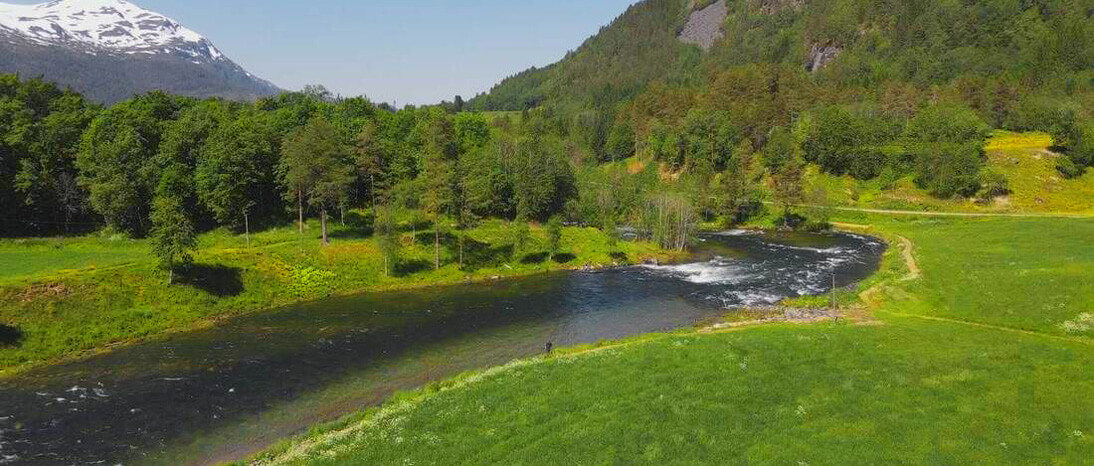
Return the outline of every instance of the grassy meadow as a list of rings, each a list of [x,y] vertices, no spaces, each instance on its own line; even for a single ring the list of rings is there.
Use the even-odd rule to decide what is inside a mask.
[[[302,237],[292,225],[251,234],[249,246],[245,238],[221,230],[203,234],[192,271],[176,277],[178,283],[168,287],[167,274],[154,266],[147,241],[95,236],[74,238],[0,241],[0,330],[0,374],[10,374],[21,369],[94,350],[174,331],[209,325],[220,319],[296,302],[340,294],[442,284],[545,272],[554,269],[609,265],[619,261],[641,261],[652,256],[669,257],[650,244],[620,242],[613,248],[605,235],[592,228],[564,228],[560,255],[548,260],[546,231],[535,225],[529,243],[521,253],[514,253],[512,228],[504,221],[487,221],[470,232],[464,248],[464,267],[461,271],[455,237],[445,235],[441,269],[433,270],[433,231],[402,223],[400,259],[391,275],[385,274],[382,256],[364,218],[354,214],[344,227],[336,220],[332,226],[332,245],[323,248],[317,222],[312,222]]]
[[[119,236],[111,238],[88,237],[82,238],[0,240],[0,285],[12,284],[45,276],[57,276],[133,264],[147,259],[150,252],[145,242],[130,240]]]
[[[992,325],[1053,335],[1094,337],[1094,327],[1085,332],[1070,329],[1069,322],[1076,322],[1083,313],[1094,313],[1094,219],[970,219],[938,221],[933,219],[892,223],[884,227],[899,231],[915,244],[917,261],[924,272],[922,279],[893,289],[890,310],[903,313],[930,316]]]
[[[886,255],[874,295],[855,318],[807,325],[779,324],[707,332],[682,331],[575,349],[463,376],[397,397],[387,404],[315,430],[251,460],[258,464],[532,464],[725,464],[730,463],[825,464],[929,463],[936,464],[1082,464],[1094,455],[1094,381],[1089,375],[1094,354],[1094,244],[1094,219],[893,219],[875,215],[845,215],[837,220],[869,225],[879,236],[910,238],[922,277],[909,281],[907,265],[895,247]]]

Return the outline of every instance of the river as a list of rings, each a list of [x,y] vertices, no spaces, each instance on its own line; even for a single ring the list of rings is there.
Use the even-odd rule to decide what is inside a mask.
[[[741,306],[771,304],[787,297],[827,293],[835,276],[837,287],[856,283],[875,271],[886,246],[876,239],[852,234],[773,234],[740,230],[700,236],[694,262],[679,265],[626,267],[595,272],[561,272],[494,282],[332,298],[234,319],[216,327],[131,346],[82,361],[38,369],[0,382],[0,464],[204,464],[242,458],[313,425],[380,403],[396,391],[414,388],[464,371],[496,365],[543,352],[546,342],[564,346],[691,326],[713,320]]]

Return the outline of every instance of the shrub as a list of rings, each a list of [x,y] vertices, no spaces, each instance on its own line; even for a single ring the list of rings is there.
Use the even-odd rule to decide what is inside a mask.
[[[990,127],[973,111],[967,107],[948,104],[940,104],[926,108],[910,121],[905,133],[913,154],[917,185],[929,191],[935,196],[946,198],[956,195],[971,196],[979,191],[981,183],[980,171],[984,163],[983,145],[991,133]]]
[[[956,195],[971,196],[977,193],[981,186],[980,171],[983,165],[983,150],[980,142],[969,143],[943,143],[923,144],[915,148],[916,166],[916,184],[939,198],[949,198]]]
[[[1094,121],[1086,121],[1078,119],[1073,112],[1067,111],[1061,119],[1061,123],[1052,129],[1054,144],[1065,153],[1066,157],[1061,158],[1057,164],[1058,171],[1064,176],[1070,178],[1078,177],[1085,173],[1086,168],[1094,164]]]
[[[945,143],[976,142],[982,144],[991,134],[991,128],[972,110],[965,106],[949,104],[939,104],[924,109],[910,121],[905,131],[905,136],[910,140],[917,143]]]
[[[1003,196],[1010,193],[1009,183],[1007,179],[1003,174],[991,169],[985,169],[981,175],[981,187],[977,197],[982,201],[989,201],[999,196]]]
[[[1085,173],[1085,167],[1080,166],[1073,161],[1069,156],[1060,156],[1057,161],[1056,168],[1059,173],[1066,178],[1077,178],[1081,176]]]
[[[881,150],[876,148],[863,148],[852,158],[849,173],[852,177],[862,180],[869,180],[878,177],[886,168],[887,162],[887,158]]]
[[[332,293],[335,285],[334,281],[338,276],[333,272],[321,270],[311,267],[290,267],[289,273],[290,281],[290,289],[295,296],[303,298],[329,295]]]

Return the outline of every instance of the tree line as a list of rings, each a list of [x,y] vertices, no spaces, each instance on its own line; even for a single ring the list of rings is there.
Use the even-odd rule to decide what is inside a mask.
[[[328,218],[349,208],[377,204],[396,198],[410,205],[444,214],[513,217],[522,211],[530,218],[545,219],[565,201],[555,200],[573,190],[572,171],[533,123],[495,139],[484,115],[451,113],[440,107],[407,108],[396,111],[363,98],[335,99],[319,88],[260,100],[252,104],[213,99],[199,100],[151,92],[103,109],[41,80],[0,75],[0,177],[0,208],[4,216],[4,235],[50,234],[79,229],[83,225],[99,225],[138,237],[152,232],[156,198],[173,198],[198,230],[224,227],[239,231],[312,215]]]
[[[814,78],[786,65],[744,65],[716,74],[703,87],[659,84],[609,107],[565,110],[549,103],[519,112],[481,113],[462,111],[462,98],[442,105],[396,109],[361,98],[336,98],[319,86],[247,103],[213,99],[199,100],[152,92],[105,108],[40,80],[0,75],[0,207],[3,235],[44,235],[104,228],[136,237],[152,236],[164,255],[185,261],[195,233],[221,227],[247,236],[253,229],[318,218],[326,243],[328,222],[355,208],[370,208],[382,249],[392,245],[396,213],[410,213],[434,230],[435,266],[441,266],[441,238],[454,234],[462,250],[462,232],[484,218],[504,218],[520,225],[551,220],[600,227],[614,239],[620,226],[636,227],[636,234],[668,248],[683,248],[699,222],[741,223],[763,212],[770,201],[788,226],[802,220],[793,207],[826,197],[803,180],[809,164],[831,174],[894,182],[907,175],[936,196],[995,196],[1008,191],[1006,179],[985,168],[983,145],[996,121],[972,104],[957,86],[928,91],[896,85],[879,88],[857,105],[832,103]],[[1082,110],[1052,102],[1013,111],[1014,128],[1051,130],[1061,151],[1061,172],[1079,174],[1094,160],[1094,128]]]

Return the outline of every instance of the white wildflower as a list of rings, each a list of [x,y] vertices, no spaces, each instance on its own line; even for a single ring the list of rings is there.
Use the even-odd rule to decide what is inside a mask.
[[[1094,328],[1094,314],[1088,313],[1082,313],[1074,320],[1070,321],[1066,321],[1060,325],[1065,332],[1071,334],[1084,333],[1091,332]]]

